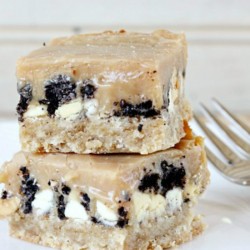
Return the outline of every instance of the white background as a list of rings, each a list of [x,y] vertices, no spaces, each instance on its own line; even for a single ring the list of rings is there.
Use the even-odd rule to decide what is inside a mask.
[[[17,58],[40,46],[45,42],[56,36],[64,36],[79,32],[98,31],[125,28],[129,30],[150,31],[159,28],[166,28],[176,32],[185,31],[189,44],[189,59],[187,73],[187,94],[196,109],[199,102],[208,102],[212,96],[218,97],[228,106],[235,111],[250,113],[250,1],[245,0],[212,0],[208,1],[202,0],[176,1],[162,0],[128,0],[124,1],[114,0],[35,0],[0,0],[0,116],[14,116],[17,101],[15,71],[15,63]]]

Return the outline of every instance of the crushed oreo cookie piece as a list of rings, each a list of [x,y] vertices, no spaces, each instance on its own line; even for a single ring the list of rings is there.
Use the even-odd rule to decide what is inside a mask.
[[[81,94],[83,99],[87,98],[88,99],[94,98],[94,94],[96,90],[96,88],[93,84],[93,81],[89,79],[85,79],[87,80],[83,80],[83,85],[80,89]]]
[[[119,207],[118,210],[118,215],[122,217],[126,217],[128,213],[124,207]]]
[[[128,224],[129,220],[127,219],[120,219],[119,217],[117,224],[118,227],[123,228]]]
[[[20,94],[20,99],[16,109],[18,115],[18,119],[21,123],[23,120],[23,116],[25,112],[26,112],[29,104],[32,99],[32,88],[30,84],[27,84],[19,90],[18,89],[19,96]]]
[[[160,114],[160,112],[154,109],[153,105],[151,100],[150,100],[134,105],[124,100],[121,100],[119,104],[120,108],[120,110],[114,112],[114,115],[117,116],[124,116],[133,117],[140,116],[144,116],[145,118],[150,117],[156,116]]]
[[[45,99],[39,101],[40,103],[47,104],[47,110],[50,116],[54,115],[56,110],[57,110],[60,105],[67,103],[73,99],[76,98],[76,85],[74,81],[69,76],[63,75],[58,75],[53,78],[52,79],[47,81],[45,85]]]
[[[163,171],[163,176],[161,180],[162,192],[161,192],[165,197],[166,192],[174,188],[175,187],[179,187],[183,189],[186,181],[185,179],[186,173],[185,169],[182,164],[180,167],[177,167],[172,164],[168,164],[167,161],[162,161],[161,163],[162,173]]]
[[[96,224],[102,223],[95,217],[93,216],[92,215],[91,220],[92,222]]]
[[[141,132],[143,127],[143,124],[139,124],[137,129],[138,129],[139,132]]]
[[[59,219],[61,219],[62,220],[66,218],[65,215],[65,206],[66,208],[64,197],[63,195],[59,195],[58,197],[57,204],[57,212]]]
[[[161,173],[155,173],[150,171],[147,173],[145,175],[142,179],[138,187],[139,191],[143,192],[150,191],[148,192],[158,193],[164,196],[165,196],[168,191],[171,190],[176,187],[179,188],[183,189],[186,182],[186,172],[182,162],[181,164],[180,162],[180,166],[174,166],[173,164],[169,164],[166,160],[163,160],[160,164],[161,169]],[[144,169],[145,173],[146,169]]]
[[[81,203],[87,211],[90,211],[90,201],[91,201],[87,193],[81,193],[81,197],[82,201]]]
[[[24,166],[23,166],[19,169],[22,175],[21,179],[22,177],[21,183],[20,192],[23,196],[22,204],[21,207],[24,214],[27,214],[32,212],[32,202],[34,201],[35,197],[35,195],[39,189],[36,179],[30,176],[29,170]]]
[[[1,199],[7,199],[8,197],[8,192],[6,190],[2,192]]]
[[[62,189],[61,187],[62,193],[62,194],[67,195],[69,195],[70,191],[71,193],[71,188],[67,186],[64,184],[62,184]]]
[[[29,171],[27,168],[28,167],[22,166],[20,167],[20,171],[22,175],[23,179],[27,180],[27,178],[28,180],[30,176]]]
[[[160,177],[158,173],[149,173],[145,175],[140,182],[140,186],[139,184],[138,189],[142,192],[149,191],[155,193],[157,193],[159,189],[159,183]]]
[[[128,221],[127,214],[128,216],[128,212],[124,207],[120,207],[118,208],[118,212],[119,218],[117,224],[118,227],[123,228],[126,224],[127,226],[129,219]]]

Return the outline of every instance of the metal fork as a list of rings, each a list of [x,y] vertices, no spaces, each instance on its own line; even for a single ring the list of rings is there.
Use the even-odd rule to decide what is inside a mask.
[[[195,119],[199,125],[207,135],[210,140],[214,143],[220,152],[224,155],[228,162],[222,160],[211,150],[206,146],[207,155],[209,160],[212,162],[215,167],[224,177],[233,182],[242,185],[250,185],[250,128],[239,119],[233,114],[223,105],[217,100],[213,97],[213,103],[216,106],[219,116],[210,111],[204,104],[201,103],[204,114],[208,117],[224,131],[235,145],[243,152],[244,158],[239,156],[236,152],[236,150],[231,149],[219,136],[214,133],[212,129],[207,126],[207,123],[203,116],[197,113],[193,114]],[[238,134],[229,127],[228,123],[229,119],[233,122],[238,129],[245,133],[247,140],[243,140]],[[219,118],[224,117],[224,122]]]

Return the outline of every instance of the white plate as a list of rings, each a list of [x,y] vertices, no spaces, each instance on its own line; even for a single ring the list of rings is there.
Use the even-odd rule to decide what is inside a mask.
[[[177,249],[184,250],[213,250],[217,249],[222,250],[250,250],[250,187],[244,187],[228,182],[214,171],[211,165],[209,165],[211,172],[211,183],[201,199],[196,212],[203,214],[207,227],[206,231],[201,235],[190,242],[183,245]],[[1,152],[0,159],[0,163],[8,159],[10,159],[14,152],[18,151],[19,147],[18,140],[18,131],[16,122],[0,121],[0,146]],[[18,240],[12,238],[8,236],[8,229],[7,222],[1,220],[0,225],[0,250],[42,250],[49,249]]]

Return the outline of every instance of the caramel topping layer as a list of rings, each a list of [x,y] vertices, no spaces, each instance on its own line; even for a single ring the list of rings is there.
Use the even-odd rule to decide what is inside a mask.
[[[76,83],[82,84],[82,81],[90,80],[97,90],[95,96],[99,103],[100,107],[104,107],[104,111],[111,111],[114,103],[123,99],[129,102],[138,104],[143,101],[151,100],[155,109],[161,109],[164,104],[164,93],[167,89],[174,70],[181,72],[185,70],[186,64],[186,43],[184,35],[177,35],[166,31],[160,30],[149,34],[118,32],[106,32],[98,34],[94,34],[78,35],[67,38],[59,38],[52,41],[46,46],[42,48],[32,52],[27,56],[20,59],[17,64],[17,77],[21,86],[30,83],[32,86],[33,100],[38,101],[44,97],[44,87],[47,81],[58,75],[65,75],[69,77]]]
[[[131,193],[141,188],[141,190],[145,189],[145,184],[147,184],[147,176],[145,180],[145,174],[149,173],[157,168],[166,162],[180,166],[180,161],[184,165],[187,172],[192,172],[192,168],[197,168],[201,163],[201,156],[202,147],[196,139],[186,140],[182,147],[179,143],[178,149],[173,148],[168,150],[144,156],[136,155],[114,155],[110,156],[100,155],[55,154],[33,154],[21,151],[15,155],[12,161],[5,164],[2,169],[0,176],[4,176],[3,182],[5,183],[6,189],[14,193],[18,193],[20,184],[20,176],[18,176],[21,167],[24,166],[28,168],[31,175],[37,178],[40,190],[48,188],[48,180],[54,180],[64,182],[71,187],[75,187],[87,192],[91,195],[106,202],[113,202],[119,200],[122,194],[127,193]]]

